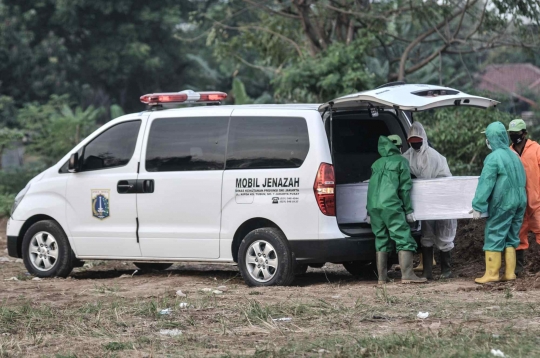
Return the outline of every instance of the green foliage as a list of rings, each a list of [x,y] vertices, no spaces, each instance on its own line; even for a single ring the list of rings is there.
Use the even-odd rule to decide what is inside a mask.
[[[190,85],[197,89],[205,89],[210,84],[215,84],[216,80],[208,77],[207,72],[193,69],[195,61],[187,55],[197,55],[204,42],[184,43],[177,38],[187,33],[181,25],[186,23],[191,12],[209,5],[199,2],[167,0],[156,2],[141,0],[84,0],[72,1],[50,0],[31,1],[3,0],[0,6],[0,75],[2,82],[0,92],[12,96],[18,106],[28,102],[46,103],[50,96],[70,93],[81,107],[117,104],[130,112],[144,108],[138,99],[143,93],[165,91],[179,91]],[[91,89],[92,96],[82,96],[85,86]]]
[[[117,118],[124,115],[125,114],[122,108],[118,105],[112,105],[110,108],[110,118],[113,119]]]
[[[0,170],[0,217],[9,215],[16,194],[25,187],[29,180],[30,180],[44,169],[43,165],[33,163],[33,164],[25,166],[21,168],[17,168],[6,170]]]
[[[485,142],[486,136],[480,133],[492,122],[499,121],[506,125],[514,118],[511,114],[492,108],[486,110],[469,107],[450,107],[427,112],[414,113],[414,119],[424,125],[430,142],[437,151],[446,157],[453,175],[479,175],[482,168],[483,161],[490,152]]]
[[[47,104],[39,105],[34,103],[28,104],[19,111],[18,120],[31,134],[31,141],[28,147],[30,153],[38,155],[42,157],[44,162],[50,164],[54,163],[63,156],[96,128],[96,120],[101,114],[103,110],[90,106],[83,110],[80,106],[73,109],[69,106],[67,96],[53,96]]]
[[[22,138],[23,134],[20,130],[5,128],[0,128],[0,156],[1,154],[3,149],[4,149],[10,146],[13,142]]]
[[[0,193],[0,218],[2,217],[6,217],[10,215],[11,208],[13,204],[15,197],[16,194],[4,194]]]
[[[307,58],[303,61],[286,67],[273,81],[276,87],[276,96],[281,97],[289,101],[304,102],[320,102],[327,101],[339,96],[373,88],[376,82],[375,76],[367,70],[365,53],[371,42],[369,36],[361,36],[350,45],[339,43],[332,44],[326,51],[320,53],[316,56]]]
[[[247,93],[243,82],[238,78],[234,78],[232,85],[232,92],[231,90],[233,96],[234,104],[238,105],[247,104],[255,104],[274,103],[272,96],[266,92],[256,99],[252,99]]]

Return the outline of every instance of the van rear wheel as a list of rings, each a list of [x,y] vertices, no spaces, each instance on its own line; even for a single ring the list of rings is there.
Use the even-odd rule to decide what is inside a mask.
[[[165,270],[169,268],[174,264],[172,263],[154,263],[138,262],[134,262],[134,265],[142,271],[148,272],[153,271],[161,271]]]
[[[294,280],[295,274],[295,264],[285,236],[281,231],[275,228],[261,228],[252,231],[245,236],[240,245],[238,255],[238,265],[243,278],[248,286],[256,287],[265,286],[282,286],[289,285]]]
[[[74,256],[67,237],[62,228],[55,222],[51,220],[44,220],[33,224],[27,231],[24,236],[22,245],[23,261],[28,272],[38,277],[67,277],[73,268]]]

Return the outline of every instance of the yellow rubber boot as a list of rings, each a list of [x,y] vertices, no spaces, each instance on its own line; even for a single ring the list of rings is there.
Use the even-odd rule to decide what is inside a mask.
[[[423,256],[420,252],[419,259],[420,260],[418,266],[414,267],[414,269],[412,269],[416,272],[423,272],[424,268],[423,267]]]
[[[475,279],[476,283],[482,284],[490,282],[499,282],[499,271],[501,267],[501,260],[502,256],[501,252],[486,251],[485,253],[486,267],[486,271],[483,277]]]
[[[511,247],[507,247],[505,250],[505,274],[501,277],[501,281],[508,281],[515,280],[516,278],[515,272],[516,264],[516,252],[515,248]]]

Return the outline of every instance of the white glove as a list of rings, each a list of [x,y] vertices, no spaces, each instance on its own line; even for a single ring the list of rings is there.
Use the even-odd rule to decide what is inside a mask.
[[[369,215],[367,215],[365,219],[365,221],[367,224],[371,224],[371,219]]]
[[[413,223],[417,221],[415,217],[414,212],[411,213],[406,215],[406,219],[408,223]]]
[[[481,218],[482,213],[478,212],[479,211],[472,210],[468,213],[473,215],[473,220],[477,220]]]

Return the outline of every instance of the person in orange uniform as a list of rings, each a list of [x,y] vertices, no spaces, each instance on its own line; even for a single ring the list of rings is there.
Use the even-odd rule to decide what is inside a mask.
[[[533,232],[536,236],[536,240],[540,245],[540,145],[536,142],[527,138],[526,123],[521,119],[516,119],[510,122],[508,130],[510,138],[512,142],[511,147],[519,156],[524,167],[526,175],[526,182],[527,204],[526,211],[521,229],[519,235],[520,243],[516,250],[516,275],[522,273],[524,268],[524,255],[529,246],[528,237],[528,232]]]

